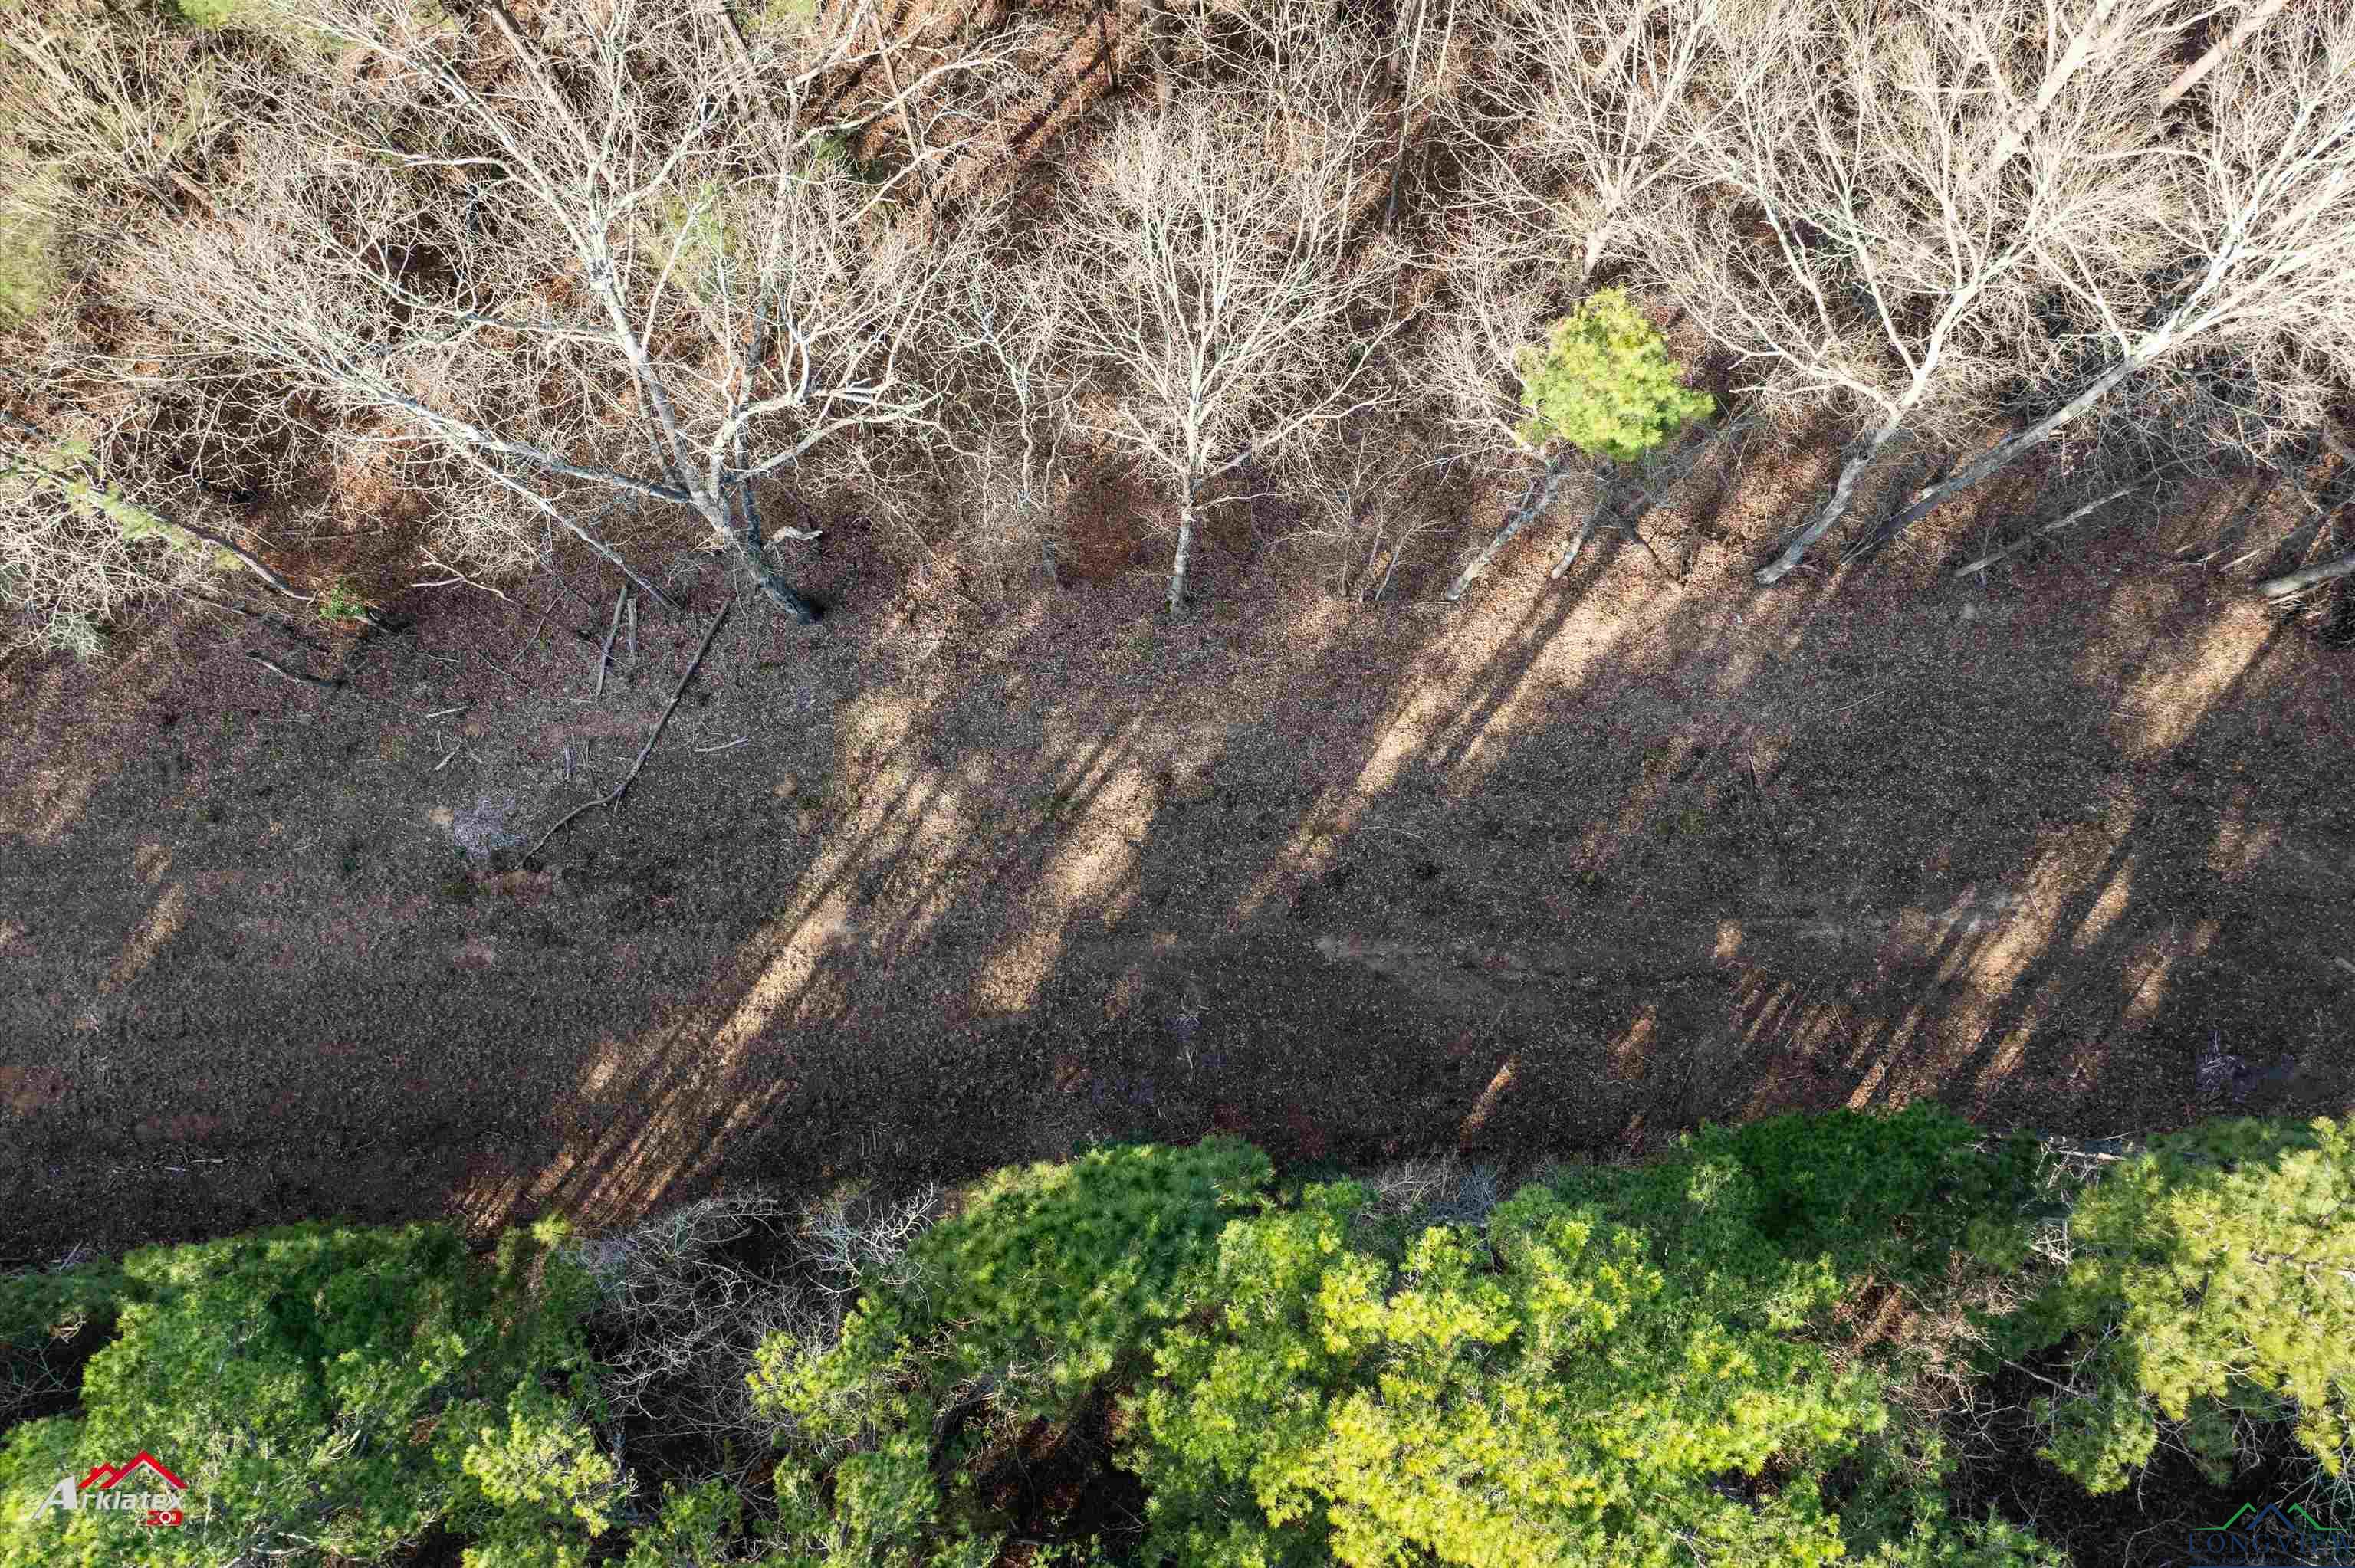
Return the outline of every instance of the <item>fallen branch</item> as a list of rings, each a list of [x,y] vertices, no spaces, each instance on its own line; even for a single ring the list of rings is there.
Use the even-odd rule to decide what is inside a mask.
[[[343,684],[342,680],[318,677],[293,671],[267,657],[250,651],[243,652],[243,657],[261,665],[282,678],[290,682],[318,686],[331,691],[340,689]]]
[[[228,539],[184,521],[167,520],[167,524],[231,555],[274,590],[286,597],[303,602],[314,602],[315,596],[298,593],[252,554]]]
[[[423,557],[423,565],[452,573],[449,578],[410,584],[411,588],[431,588],[461,585],[473,588],[511,603],[512,599],[502,591],[475,582],[453,567],[427,552]]]
[[[520,859],[527,863],[535,858],[549,841],[569,823],[590,810],[600,806],[613,807],[620,803],[655,744],[659,741],[686,688],[700,666],[713,639],[733,607],[732,601],[718,611],[655,724],[627,774],[610,794],[581,803],[552,825]]]
[[[511,672],[497,664],[477,651],[476,656],[485,666],[493,669],[516,684],[528,694],[531,689],[527,683]]]
[[[2281,599],[2297,594],[2324,582],[2355,574],[2355,554],[2335,561],[2268,579],[2258,585],[2259,591],[2269,598]]]
[[[2133,493],[2139,485],[2130,485],[2115,490],[2072,511],[2057,520],[2034,530],[2013,545],[1976,560],[1955,570],[1952,576],[1957,578],[1986,570],[1994,565],[2031,546],[2036,540],[2072,525],[2109,503]]]
[[[1459,602],[1473,581],[1479,577],[1500,551],[1550,507],[1559,490],[1572,477],[1575,471],[1572,455],[1565,454],[1555,459],[1529,481],[1519,501],[1489,543],[1466,565],[1444,596],[1447,602]]]
[[[594,695],[601,697],[613,641],[620,624],[623,605],[627,596],[626,588],[618,593],[608,631],[602,646]]]

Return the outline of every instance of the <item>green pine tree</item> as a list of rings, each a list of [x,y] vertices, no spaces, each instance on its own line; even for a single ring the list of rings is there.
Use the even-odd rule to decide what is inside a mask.
[[[1692,422],[1714,413],[1713,398],[1681,385],[1682,368],[1668,355],[1662,336],[1620,289],[1598,291],[1551,327],[1547,344],[1522,349],[1518,366],[1523,381],[1522,404],[1529,417],[1518,429],[1519,438],[1533,449],[1561,440],[1591,455],[1635,464]]]

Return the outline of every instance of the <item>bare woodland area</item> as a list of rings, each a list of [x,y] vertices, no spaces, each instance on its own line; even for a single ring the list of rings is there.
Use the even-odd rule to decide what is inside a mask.
[[[5,12],[0,80],[8,335],[0,366],[0,1168],[27,1198],[121,1193],[126,1240],[313,1213],[632,1215],[717,1181],[982,1169],[1100,1138],[1240,1129],[1295,1160],[1624,1150],[1707,1118],[1936,1096],[1969,1116],[2096,1137],[2179,1124],[2218,1102],[2341,1106],[2355,995],[2355,10],[2318,0],[1286,0],[1082,7],[255,0],[214,27],[91,1]],[[1638,456],[1600,455],[1529,417],[1551,324],[1606,288],[1625,291],[1710,409]],[[27,1256],[91,1219],[20,1220]]]

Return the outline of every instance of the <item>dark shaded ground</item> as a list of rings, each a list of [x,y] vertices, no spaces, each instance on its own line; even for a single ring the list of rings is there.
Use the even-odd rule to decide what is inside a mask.
[[[808,567],[839,612],[815,632],[744,606],[723,630],[623,808],[582,817],[527,871],[458,848],[526,839],[625,771],[728,585],[716,563],[683,578],[692,617],[642,621],[637,661],[591,696],[609,591],[586,571],[496,599],[417,596],[413,631],[352,641],[180,621],[98,670],[21,662],[0,673],[0,1185],[16,1199],[0,1258],[226,1231],[298,1216],[460,1214],[485,1224],[559,1207],[600,1223],[731,1181],[961,1174],[1109,1137],[1243,1131],[1288,1159],[1359,1160],[1454,1147],[1496,1161],[1636,1148],[1702,1118],[1934,1096],[1983,1121],[2101,1135],[2173,1126],[2232,1104],[2197,1089],[2194,1059],[2215,1047],[2281,1071],[2255,1089],[2275,1109],[2343,1110],[2355,949],[2349,653],[2327,650],[2206,572],[2158,563],[2169,530],[2113,533],[1979,588],[1935,573],[1985,536],[1967,516],[1851,580],[1752,590],[1743,569],[1806,471],[1752,481],[1749,514],[1660,518],[1655,541],[1691,570],[1678,593],[1625,546],[1545,584],[1549,529],[1456,611],[1430,602],[1454,562],[1438,552],[1401,571],[1393,605],[1304,601],[1214,551],[1199,615],[1173,625],[1155,612],[1157,562],[1060,591],[1044,575],[983,606],[940,574],[894,584],[854,527]],[[337,694],[282,682],[239,655],[246,648],[350,680]]]

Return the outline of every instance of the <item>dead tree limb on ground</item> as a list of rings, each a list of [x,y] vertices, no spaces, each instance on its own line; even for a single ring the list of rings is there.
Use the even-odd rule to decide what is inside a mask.
[[[340,689],[344,683],[341,680],[318,677],[292,670],[261,654],[249,651],[243,653],[244,658],[260,665],[279,677],[291,683],[313,685],[333,691]]]
[[[608,630],[602,643],[594,696],[601,696],[610,663],[613,645],[620,628],[623,604],[627,598],[627,588],[618,591]]]
[[[521,857],[521,863],[532,860],[559,832],[583,813],[597,807],[617,807],[641,770],[645,761],[661,737],[686,689],[699,668],[716,633],[733,608],[732,602],[723,606],[714,617],[654,726],[623,779],[606,795],[581,803],[553,824]]]
[[[2266,579],[2257,585],[2259,593],[2272,599],[2286,599],[2329,581],[2355,575],[2355,554],[2334,561]]]
[[[2054,521],[2041,525],[2013,544],[1958,567],[1951,575],[1957,578],[1983,572],[2004,560],[2030,548],[2037,541],[2070,527],[2113,502],[2136,493],[2141,485],[2130,485],[2112,490],[2072,510]]]
[[[1551,581],[1566,574],[1593,534],[1607,526],[1621,532],[1643,548],[1664,576],[1676,585],[1682,582],[1642,529],[1643,521],[1680,484],[1731,445],[1738,467],[1741,449],[1757,421],[1753,415],[1734,415],[1707,428],[1695,428],[1668,448],[1655,450],[1635,464],[1616,467],[1604,477],[1604,492],[1588,521],[1549,573]]]
[[[1459,602],[1473,581],[1478,577],[1504,547],[1548,512],[1564,484],[1585,474],[1592,461],[1582,453],[1568,450],[1549,459],[1543,468],[1531,477],[1518,500],[1489,543],[1467,563],[1444,596],[1448,602]]]

